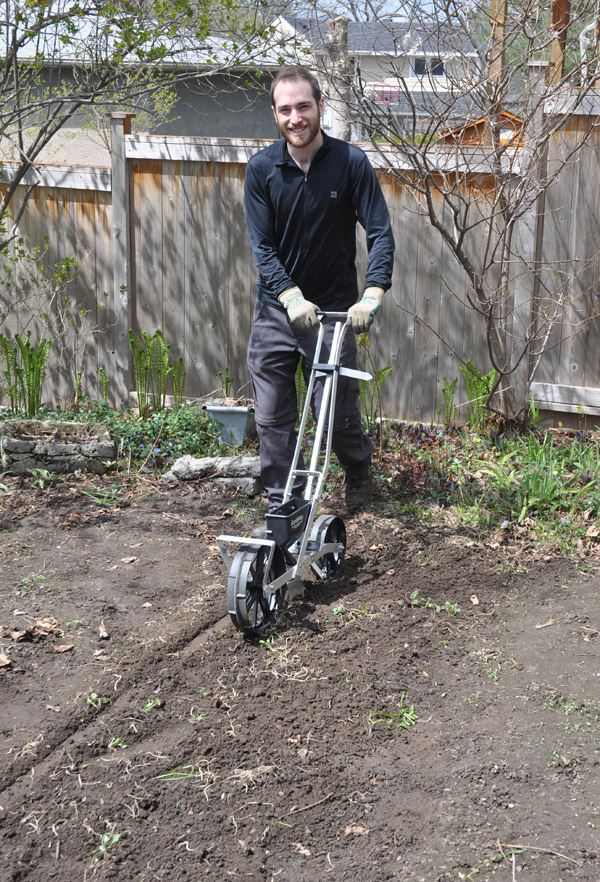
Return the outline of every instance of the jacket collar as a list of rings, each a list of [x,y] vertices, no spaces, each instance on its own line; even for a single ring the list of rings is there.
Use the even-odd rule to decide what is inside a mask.
[[[275,164],[277,166],[291,165],[295,168],[299,168],[291,157],[288,151],[288,146],[285,138],[281,137],[278,143],[280,146],[280,154],[278,159]],[[323,144],[314,157],[313,161],[314,161],[325,152],[331,150],[331,138],[321,129],[323,137]]]

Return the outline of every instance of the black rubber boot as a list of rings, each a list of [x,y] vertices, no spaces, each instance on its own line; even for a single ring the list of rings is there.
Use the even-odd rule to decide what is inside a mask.
[[[345,491],[345,500],[347,508],[351,511],[357,510],[371,500],[373,493],[373,482],[371,470],[371,460],[369,459],[359,470],[355,471],[350,470],[346,472]]]

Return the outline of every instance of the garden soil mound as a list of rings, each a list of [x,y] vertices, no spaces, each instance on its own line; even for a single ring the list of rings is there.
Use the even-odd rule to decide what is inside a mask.
[[[227,574],[214,540],[220,533],[245,533],[263,522],[266,501],[229,498],[204,487],[132,483],[127,493],[111,479],[70,479],[36,490],[17,479],[8,479],[0,499],[0,874],[1,882],[65,880],[275,880],[281,882],[408,880],[455,882],[459,880],[596,881],[600,878],[600,619],[598,574],[553,555],[536,555],[507,535],[487,543],[463,530],[404,519],[384,498],[346,520],[348,553],[341,572],[323,584],[308,578],[303,599],[288,603],[272,632],[259,639],[245,639],[228,620],[226,596]],[[326,503],[331,512],[344,513],[335,495]]]

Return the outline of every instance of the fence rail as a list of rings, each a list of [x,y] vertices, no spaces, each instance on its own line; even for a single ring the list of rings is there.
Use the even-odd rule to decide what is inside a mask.
[[[45,167],[36,172],[38,182],[18,227],[25,248],[31,251],[48,237],[51,261],[74,256],[80,270],[70,293],[75,315],[72,340],[53,355],[51,378],[44,388],[46,400],[65,401],[73,394],[75,374],[81,370],[83,390],[98,398],[101,392],[98,370],[102,366],[110,380],[109,398],[117,407],[126,404],[134,385],[127,330],[151,334],[159,327],[170,344],[173,362],[183,356],[187,374],[184,389],[185,397],[201,397],[220,387],[219,373],[228,368],[236,391],[250,392],[245,358],[255,294],[256,274],[246,232],[243,203],[244,172],[248,157],[267,142],[127,135],[127,115],[115,114],[112,121],[113,169]],[[484,372],[490,368],[484,321],[466,304],[467,278],[407,188],[385,168],[385,160],[374,150],[370,152],[389,207],[397,245],[393,286],[370,334],[372,356],[377,367],[393,367],[381,393],[384,412],[392,418],[429,421],[437,419],[444,380],[459,377],[456,404],[465,405],[465,388],[457,365],[469,359]],[[566,167],[549,193],[539,254],[547,268],[545,282],[550,287],[574,281],[580,293],[552,340],[553,350],[540,362],[534,390],[544,409],[571,414],[578,396],[593,409],[600,386],[600,320],[585,321],[598,311],[598,253],[600,249],[600,190],[591,184],[599,179],[600,135],[595,134],[574,164]],[[30,302],[8,312],[1,329],[13,332],[32,319]],[[366,253],[359,235],[359,272],[364,272]],[[477,189],[481,178],[472,175],[469,186]],[[12,296],[5,287],[0,295],[6,302]],[[536,236],[523,225],[521,236]]]

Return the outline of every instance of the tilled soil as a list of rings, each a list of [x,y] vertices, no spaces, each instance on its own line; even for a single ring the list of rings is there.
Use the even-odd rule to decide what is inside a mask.
[[[599,576],[559,557],[535,558],[507,542],[487,545],[465,531],[402,519],[384,498],[346,521],[347,551],[343,569],[326,583],[306,580],[304,598],[288,603],[272,631],[260,639],[246,639],[230,624],[226,599],[227,574],[214,540],[221,533],[244,534],[263,522],[265,501],[228,498],[206,488],[162,486],[152,481],[117,505],[108,477],[86,496],[75,478],[35,493],[16,479],[7,480],[0,504],[0,878],[2,882],[64,880],[245,879],[299,882],[327,879],[374,880],[598,880],[600,811],[600,645]]]

